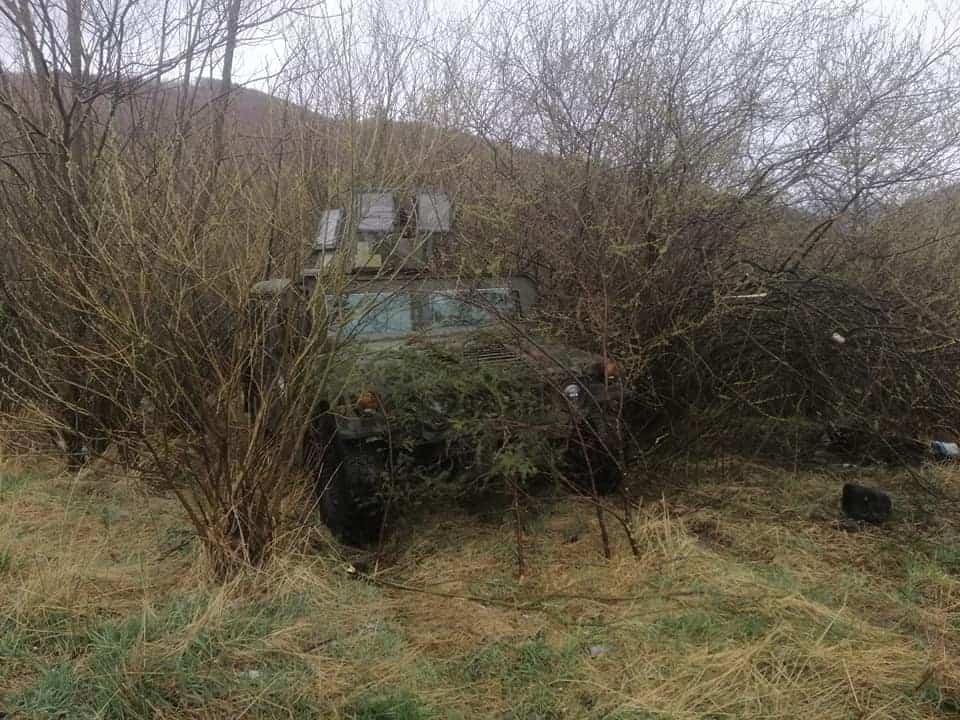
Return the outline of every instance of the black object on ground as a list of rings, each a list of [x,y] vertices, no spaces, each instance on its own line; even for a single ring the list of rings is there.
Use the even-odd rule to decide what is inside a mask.
[[[842,499],[842,509],[847,516],[853,519],[878,524],[889,519],[892,508],[892,503],[889,495],[879,490],[852,483],[848,483],[843,486]]]

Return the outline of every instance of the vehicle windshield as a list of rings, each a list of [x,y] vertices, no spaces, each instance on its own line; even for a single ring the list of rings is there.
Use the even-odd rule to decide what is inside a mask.
[[[503,317],[516,314],[516,303],[510,291],[504,288],[494,288],[469,292],[443,291],[429,293],[429,326],[435,328],[477,327],[491,324]]]
[[[415,331],[476,328],[497,323],[501,318],[517,315],[517,300],[514,292],[506,288],[489,288],[470,291],[447,290],[424,292],[348,293],[337,302],[335,297],[328,298],[338,306],[342,318],[341,329],[348,335],[372,336],[409,334]]]
[[[411,296],[406,293],[352,293],[343,297],[341,308],[344,320],[343,329],[349,335],[392,335],[410,333],[413,329],[413,318]]]

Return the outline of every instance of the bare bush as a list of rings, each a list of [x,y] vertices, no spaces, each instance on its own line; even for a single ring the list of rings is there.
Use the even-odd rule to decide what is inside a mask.
[[[769,412],[828,417],[856,412],[869,424],[909,414],[915,430],[949,416],[955,391],[950,370],[933,379],[937,367],[952,367],[950,357],[921,351],[927,338],[941,337],[948,345],[957,328],[913,302],[900,283],[909,272],[932,297],[957,296],[947,284],[916,277],[910,249],[944,241],[936,232],[922,238],[886,235],[887,246],[903,252],[877,274],[881,219],[903,198],[954,178],[959,139],[956,110],[957,28],[923,20],[908,29],[870,20],[861,6],[844,8],[813,2],[761,8],[751,3],[638,3],[625,0],[616,3],[536,4],[518,14],[496,6],[469,32],[476,54],[454,45],[449,63],[464,69],[454,85],[464,123],[488,142],[490,175],[506,216],[496,251],[535,271],[547,291],[550,322],[568,336],[620,359],[630,371],[648,422],[679,418],[692,408],[740,403],[732,412]],[[871,329],[839,349],[829,341],[833,327]],[[785,400],[774,410],[768,394]]]

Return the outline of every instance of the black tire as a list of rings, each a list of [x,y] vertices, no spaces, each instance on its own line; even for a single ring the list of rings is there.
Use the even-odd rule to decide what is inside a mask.
[[[385,511],[384,505],[378,491],[385,465],[381,452],[373,445],[335,441],[324,461],[324,467],[319,476],[320,509],[323,520],[334,536],[342,543],[354,546],[364,546],[374,544],[379,539]]]
[[[337,437],[335,420],[324,405],[319,410],[312,420],[310,427],[304,438],[301,462],[306,471],[319,474],[329,467],[335,467],[339,462],[336,457],[335,441]]]
[[[621,470],[614,457],[606,449],[589,446],[571,447],[567,454],[567,461],[571,476],[579,489],[592,494],[595,490],[598,495],[608,495],[614,493],[621,487],[623,478]]]

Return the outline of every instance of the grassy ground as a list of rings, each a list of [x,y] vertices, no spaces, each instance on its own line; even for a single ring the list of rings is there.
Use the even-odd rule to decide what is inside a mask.
[[[650,496],[637,516],[638,560],[614,531],[615,558],[604,561],[591,512],[571,499],[545,501],[526,518],[524,577],[518,578],[512,519],[505,508],[476,515],[448,513],[402,531],[374,572],[375,583],[346,571],[347,561],[318,531],[314,552],[280,558],[268,569],[220,587],[209,585],[176,504],[142,495],[124,481],[72,477],[44,468],[0,465],[0,708],[11,718],[338,718],[411,720],[449,718],[658,720],[696,718],[933,718],[960,715],[960,510],[916,490],[917,476],[847,472],[893,491],[897,516],[889,526],[849,534],[836,525],[839,473],[789,471],[731,461],[643,484]],[[960,496],[960,472],[924,470],[918,481],[950,497]]]

